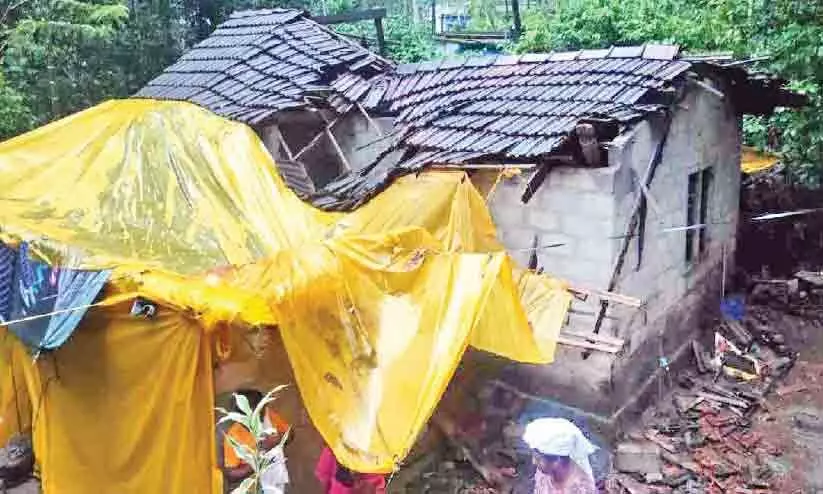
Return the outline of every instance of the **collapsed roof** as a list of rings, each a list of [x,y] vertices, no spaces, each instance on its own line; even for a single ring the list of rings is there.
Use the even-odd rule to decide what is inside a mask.
[[[393,178],[418,171],[427,165],[496,162],[540,163],[556,157],[558,153],[579,155],[577,127],[585,123],[594,124],[599,141],[607,141],[639,121],[676,103],[689,80],[707,86],[699,79],[709,76],[722,79],[734,106],[741,113],[761,114],[772,112],[776,106],[796,106],[804,104],[803,98],[785,89],[783,80],[763,74],[750,74],[738,65],[720,65],[709,60],[682,58],[679,47],[672,45],[642,45],[607,49],[513,56],[483,56],[439,60],[399,66],[396,70],[366,81],[356,77],[340,77],[332,88],[350,102],[357,102],[373,113],[396,116],[396,140],[389,150],[402,152],[401,158],[387,163],[375,162],[360,170],[339,178],[313,196],[314,204],[324,208],[347,210],[358,206],[384,188]]]
[[[678,46],[653,44],[556,53],[452,58],[395,67],[371,52],[309,19],[305,13],[292,10],[240,11],[137,95],[163,99],[181,99],[197,103],[222,115],[251,124],[264,123],[278,111],[315,105],[345,113],[358,106],[374,115],[395,117],[395,132],[391,146],[372,163],[340,177],[309,196],[317,207],[347,211],[367,201],[395,178],[433,164],[458,164],[492,162],[545,163],[561,154],[581,158],[578,134],[582,123],[594,134],[593,142],[609,140],[632,125],[675,104],[691,81],[729,97],[738,113],[765,114],[780,106],[800,106],[805,100],[784,88],[785,81],[768,75],[751,74],[738,62],[702,57],[684,58]],[[715,90],[700,80],[707,77],[722,83]],[[306,96],[323,96],[309,103]]]

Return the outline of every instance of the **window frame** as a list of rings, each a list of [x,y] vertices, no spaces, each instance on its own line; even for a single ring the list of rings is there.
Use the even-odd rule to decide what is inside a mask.
[[[712,195],[714,182],[714,172],[712,167],[707,167],[688,174],[686,212],[686,232],[684,250],[684,259],[687,266],[694,265],[704,259],[710,239],[709,230],[710,203]]]

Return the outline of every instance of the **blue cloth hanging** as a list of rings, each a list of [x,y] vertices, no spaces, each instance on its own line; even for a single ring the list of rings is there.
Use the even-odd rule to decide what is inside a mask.
[[[0,323],[10,320],[12,302],[12,298],[16,260],[16,251],[0,242]]]
[[[65,343],[79,324],[87,310],[86,306],[91,305],[110,276],[110,270],[98,271],[77,270],[55,267],[29,258],[28,247],[25,243],[20,245],[11,292],[11,308],[9,320],[18,321],[8,325],[10,330],[22,341],[33,349],[39,351],[56,349]]]

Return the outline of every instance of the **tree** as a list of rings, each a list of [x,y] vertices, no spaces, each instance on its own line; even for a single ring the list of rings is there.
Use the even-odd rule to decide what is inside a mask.
[[[93,4],[75,0],[59,0],[50,2],[34,1],[21,5],[17,22],[5,31],[5,49],[3,53],[3,67],[7,86],[23,97],[25,105],[39,123],[86,106],[114,92],[122,79],[121,69],[111,64],[107,54],[112,50],[117,31],[127,20],[128,10],[120,4]]]
[[[753,68],[768,70],[790,80],[792,88],[808,95],[811,104],[801,111],[781,111],[768,118],[746,118],[744,125],[746,143],[780,152],[793,177],[808,184],[819,185],[823,169],[823,37],[823,2],[808,2],[801,0],[719,0],[703,1],[691,0],[673,1],[623,0],[619,3],[605,0],[575,0],[560,3],[554,12],[541,10],[530,12],[526,17],[527,32],[511,50],[518,52],[535,52],[603,47],[651,42],[678,43],[688,51],[727,50],[740,57],[769,54],[771,58]]]

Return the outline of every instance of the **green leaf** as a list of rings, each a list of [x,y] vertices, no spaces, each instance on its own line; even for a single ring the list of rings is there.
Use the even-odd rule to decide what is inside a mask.
[[[258,470],[258,460],[256,451],[243,444],[240,443],[230,435],[224,436],[227,438],[232,448],[237,455],[239,459],[251,467],[256,473]]]
[[[248,399],[243,395],[238,393],[234,393],[233,395],[237,406],[239,410],[243,413],[247,415],[251,415],[252,411]]]
[[[250,476],[242,481],[241,484],[231,491],[231,494],[251,494],[255,492],[253,490],[258,481],[257,476]]]

